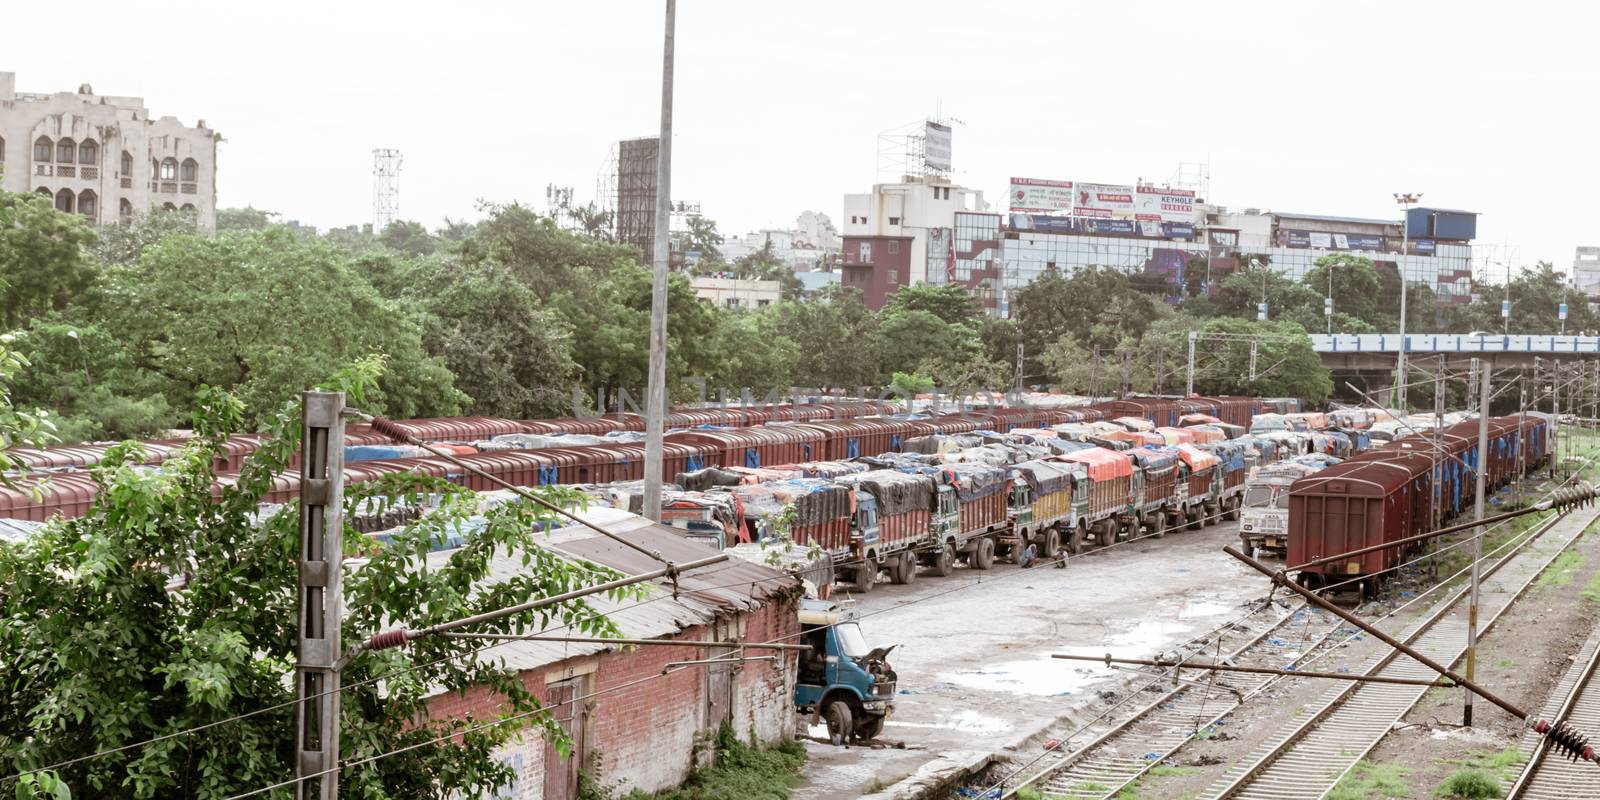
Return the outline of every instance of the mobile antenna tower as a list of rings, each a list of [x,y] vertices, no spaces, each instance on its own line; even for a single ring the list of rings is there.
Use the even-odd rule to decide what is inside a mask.
[[[402,165],[402,154],[398,149],[386,148],[373,149],[373,233],[379,233],[388,225],[396,220],[398,213],[398,180]]]

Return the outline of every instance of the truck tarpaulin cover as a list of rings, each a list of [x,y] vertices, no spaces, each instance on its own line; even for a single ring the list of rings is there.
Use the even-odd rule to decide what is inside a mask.
[[[1208,414],[1196,413],[1183,415],[1179,419],[1180,426],[1208,425],[1213,425],[1222,421],[1216,417]]]
[[[1057,492],[1068,488],[1075,476],[1084,474],[1083,466],[1072,462],[1040,460],[1025,462],[1014,466],[1020,476],[1031,488],[1037,497]]]
[[[1157,472],[1174,467],[1178,460],[1179,454],[1169,447],[1155,448],[1149,446],[1132,450],[1128,453],[1137,463],[1147,471]]]
[[[1076,423],[1063,423],[1051,427],[1057,436],[1063,439],[1075,441],[1084,441],[1099,434],[1098,430],[1090,424]]]
[[[1097,481],[1111,480],[1131,476],[1133,471],[1133,461],[1125,454],[1097,447],[1070,453],[1061,457],[1066,460],[1084,464],[1091,479]]]
[[[1155,426],[1153,422],[1147,419],[1136,417],[1127,416],[1123,417],[1117,417],[1113,421],[1133,431],[1149,431],[1154,430]]]
[[[818,479],[797,478],[769,483],[733,487],[732,491],[743,503],[746,516],[758,518],[781,514],[786,507],[793,506],[795,510],[795,525],[806,526],[846,517],[853,513],[853,498],[848,487]]]
[[[1176,446],[1180,456],[1189,466],[1192,472],[1200,472],[1218,465],[1218,458],[1212,454],[1192,445],[1182,444]]]
[[[1246,450],[1245,445],[1231,442],[1219,442],[1200,446],[1204,449],[1216,456],[1226,471],[1231,472],[1244,469],[1246,464],[1245,454]]]
[[[964,502],[970,502],[990,496],[1001,490],[1005,484],[1006,470],[997,466],[976,463],[944,464],[945,480],[954,487],[958,498]]]
[[[713,467],[690,472],[678,473],[673,482],[690,491],[703,491],[714,487],[739,485],[743,480],[743,475]]]
[[[1088,449],[1095,449],[1097,446],[1086,441],[1064,441],[1059,446],[1061,453],[1065,454]]]
[[[1164,427],[1160,427],[1154,432],[1162,436],[1166,444],[1173,445],[1184,443],[1194,443],[1197,439],[1195,432],[1184,428]]]
[[[854,486],[867,491],[878,501],[880,515],[893,516],[913,511],[931,511],[935,488],[934,477],[927,475],[906,473],[890,469],[880,469],[843,477],[838,479],[840,483]]]

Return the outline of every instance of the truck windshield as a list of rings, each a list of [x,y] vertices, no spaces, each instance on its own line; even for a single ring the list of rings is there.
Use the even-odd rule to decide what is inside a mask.
[[[1290,493],[1286,487],[1279,491],[1275,499],[1274,506],[1281,509],[1285,509],[1289,508],[1290,500]]]
[[[857,623],[842,623],[836,626],[836,634],[843,654],[853,659],[862,657],[869,653],[871,649],[867,644]]]
[[[1269,485],[1247,486],[1243,501],[1244,505],[1251,507],[1267,507],[1272,503],[1273,487]]]

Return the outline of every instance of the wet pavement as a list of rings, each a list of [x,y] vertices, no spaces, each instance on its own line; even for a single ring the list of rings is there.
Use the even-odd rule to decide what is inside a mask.
[[[986,574],[962,569],[946,579],[923,575],[910,587],[882,583],[855,600],[865,634],[873,645],[900,644],[889,659],[901,677],[896,709],[880,739],[890,746],[839,748],[808,741],[810,757],[796,798],[855,798],[899,780],[945,752],[1018,748],[1061,718],[1085,711],[1100,691],[1119,690],[1128,676],[1097,665],[1052,660],[1051,653],[1104,654],[1120,657],[1146,657],[1183,642],[1241,614],[1240,604],[1265,595],[1267,582],[1220,551],[1223,545],[1237,542],[1235,523],[1226,522],[1202,531],[1184,531],[1073,557],[1065,570],[1044,567],[1022,570],[1004,562]],[[1030,757],[1039,748],[1023,748]]]

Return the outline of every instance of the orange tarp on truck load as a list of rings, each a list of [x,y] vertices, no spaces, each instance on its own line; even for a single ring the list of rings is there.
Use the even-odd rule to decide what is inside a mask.
[[[1193,432],[1185,428],[1163,427],[1159,427],[1154,432],[1163,437],[1165,443],[1171,445],[1196,442],[1197,438]]]
[[[1188,464],[1192,472],[1197,473],[1218,465],[1218,460],[1215,455],[1188,444],[1181,444],[1176,447],[1180,456],[1186,464]]]
[[[1096,447],[1079,450],[1059,457],[1063,460],[1084,464],[1092,481],[1103,481],[1132,476],[1133,470],[1133,463],[1130,457],[1122,453]]]

